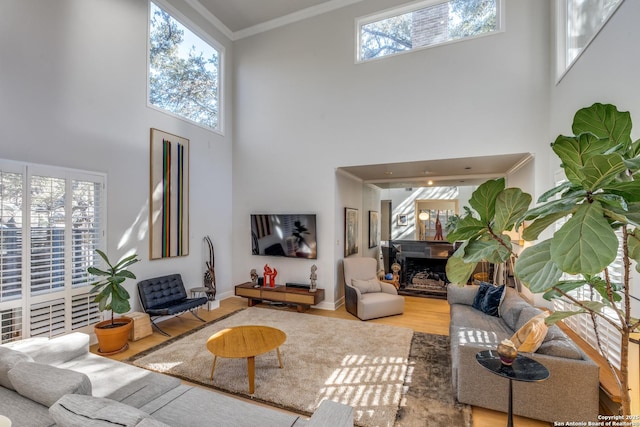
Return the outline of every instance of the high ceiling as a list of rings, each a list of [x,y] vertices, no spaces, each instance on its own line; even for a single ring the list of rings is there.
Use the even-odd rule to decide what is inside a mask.
[[[352,166],[337,168],[342,172],[355,177],[365,183],[375,185],[381,188],[399,188],[437,186],[471,186],[478,185],[489,179],[506,176],[508,172],[513,171],[532,159],[532,155],[527,153],[437,160],[426,160],[410,162]]]
[[[241,38],[312,16],[325,13],[363,0],[226,0],[187,0],[194,6],[214,21],[219,21],[215,23],[225,33],[233,39]]]
[[[342,167],[338,169],[367,183],[383,188],[404,188],[408,187],[478,185],[488,179],[504,176],[510,171],[529,160],[532,156],[526,152],[517,154],[438,160],[423,160],[410,162]],[[242,38],[313,16],[328,12],[364,0],[186,0],[191,4],[223,32],[233,40]]]

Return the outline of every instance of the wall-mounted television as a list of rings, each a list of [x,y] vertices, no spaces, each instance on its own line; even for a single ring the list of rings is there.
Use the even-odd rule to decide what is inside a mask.
[[[316,214],[251,214],[252,255],[278,256],[311,259],[317,259]]]

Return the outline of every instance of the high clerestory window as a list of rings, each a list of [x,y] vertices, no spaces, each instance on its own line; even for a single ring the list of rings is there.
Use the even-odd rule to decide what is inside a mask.
[[[407,5],[378,14],[361,18],[357,22],[357,61],[365,61],[409,51],[495,33],[502,30],[502,0],[461,0],[439,1],[429,0]]]
[[[148,105],[218,132],[222,132],[221,107],[221,67],[223,47],[203,33],[197,34],[176,19],[178,11],[167,12],[168,6],[161,7],[150,1],[149,29],[148,76]],[[185,18],[180,19],[186,23]]]
[[[556,66],[557,80],[560,80],[577,60],[582,53],[595,38],[624,0],[557,0],[555,14],[556,22]]]

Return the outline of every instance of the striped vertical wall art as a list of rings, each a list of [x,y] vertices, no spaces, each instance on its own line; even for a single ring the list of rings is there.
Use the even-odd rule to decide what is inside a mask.
[[[189,244],[189,140],[181,137],[152,128],[150,146],[150,225],[149,229],[150,243],[150,259],[156,259],[188,255]]]

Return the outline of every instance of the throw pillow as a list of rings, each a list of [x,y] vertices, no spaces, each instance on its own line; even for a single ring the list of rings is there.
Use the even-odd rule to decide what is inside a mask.
[[[33,362],[32,357],[24,353],[5,347],[0,346],[0,386],[11,390],[15,390],[8,376],[8,372],[18,363],[23,361],[26,362]]]
[[[473,303],[472,307],[492,316],[499,317],[498,308],[504,296],[505,285],[495,286],[493,284],[485,282],[481,282],[477,293]]]
[[[165,424],[152,418],[146,413],[136,408],[107,398],[103,398],[73,394],[68,394],[63,396],[49,408],[49,413],[59,427],[84,427],[88,425],[95,427],[119,426],[134,427],[169,427]]]
[[[547,312],[542,312],[525,323],[510,339],[515,345],[519,352],[535,352],[540,347],[544,340],[548,331],[548,327],[545,322],[545,318],[549,315]]]
[[[381,292],[381,286],[378,280],[374,278],[366,280],[352,279],[352,285],[358,289],[363,294],[377,292]]]
[[[8,376],[16,391],[21,395],[29,399],[49,407],[65,394],[73,393],[91,395],[91,384],[88,376],[82,373],[34,362],[19,362],[9,371]]]

